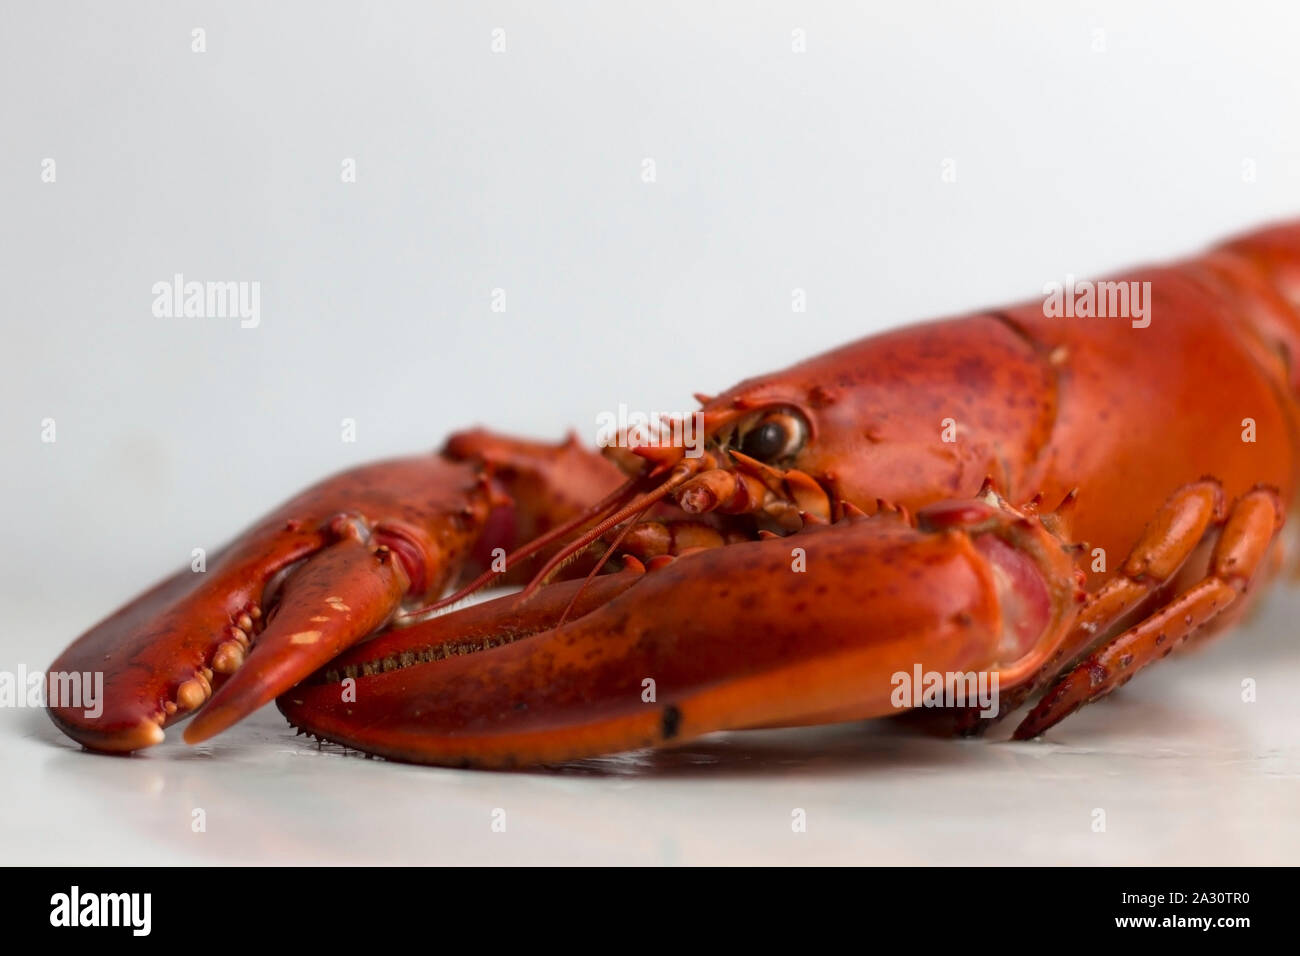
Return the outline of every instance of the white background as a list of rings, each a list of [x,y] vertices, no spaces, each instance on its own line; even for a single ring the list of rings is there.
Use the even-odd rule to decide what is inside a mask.
[[[112,607],[321,475],[355,462],[436,447],[451,430],[479,423],[548,439],[572,427],[590,441],[601,409],[690,409],[690,397],[904,321],[1029,299],[1049,281],[1187,253],[1232,232],[1300,213],[1300,8],[1292,3],[652,3],[124,3],[10,4],[0,26],[0,433],[4,544],[0,551],[0,669],[37,668]],[[134,760],[83,755],[36,711],[0,710],[0,859],[5,862],[344,861],[459,862],[1292,862],[1298,848],[1295,598],[1276,594],[1253,623],[1194,659],[1169,662],[1032,746],[922,740],[887,726],[724,736],[672,753],[596,761],[563,774],[466,774],[359,760],[297,742],[273,709],[199,749],[170,742]],[[260,281],[262,320],[155,318],[151,286],[180,272],[190,279]],[[1260,702],[1240,702],[1242,678],[1260,679]],[[790,833],[793,807],[809,811],[808,834]],[[508,833],[489,832],[495,807],[508,810]],[[340,441],[340,419],[357,420],[357,442]],[[191,53],[193,28],[206,28],[207,53]],[[207,833],[190,831],[193,808],[207,811]],[[808,312],[791,313],[794,288],[806,289]],[[1093,809],[1107,810],[1108,832],[1092,832]],[[44,418],[56,419],[57,442],[41,443]],[[340,182],[344,159],[356,159],[357,182]],[[57,182],[41,182],[43,159],[56,160]],[[491,311],[492,289],[506,290],[506,312]],[[807,52],[792,52],[793,30],[805,30]]]

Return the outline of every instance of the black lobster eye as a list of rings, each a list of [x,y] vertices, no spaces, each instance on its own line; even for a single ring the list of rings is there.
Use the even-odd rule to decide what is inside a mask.
[[[787,444],[788,435],[780,422],[768,421],[752,429],[744,436],[741,447],[742,452],[749,456],[765,462],[770,461],[778,457]]]
[[[806,427],[802,418],[797,412],[782,410],[767,414],[741,437],[740,451],[744,454],[765,463],[771,463],[796,454],[803,446],[806,436]]]

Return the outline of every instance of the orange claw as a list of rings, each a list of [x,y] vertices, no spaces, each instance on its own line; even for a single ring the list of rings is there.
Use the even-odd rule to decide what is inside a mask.
[[[271,623],[259,636],[246,660],[216,692],[185,730],[184,739],[191,744],[210,738],[268,702],[357,641],[381,628],[399,605],[409,586],[409,578],[392,550],[354,539],[346,539],[322,551],[286,582]]]
[[[553,627],[579,581],[543,587],[529,603],[507,597],[388,634],[348,652],[320,675],[283,695],[277,704],[292,724],[318,736],[395,759],[457,766],[505,767],[558,761],[685,740],[714,730],[879,716],[896,712],[893,677],[900,672],[997,670],[1008,683],[1029,678],[1054,650],[1078,604],[1070,557],[1038,521],[983,506],[981,511],[936,515],[932,530],[919,530],[893,517],[848,519],[789,537],[737,544],[667,560],[643,575],[625,573],[593,581],[574,608],[577,618]],[[804,549],[803,571],[792,567],[792,548]]]
[[[164,727],[204,707],[185,737],[192,742],[211,737],[297,682],[334,655],[380,628],[408,597],[415,602],[443,591],[480,537],[495,498],[477,467],[432,455],[373,464],[329,478],[282,506],[211,560],[205,573],[179,572],[86,632],[51,665],[49,713],[58,727],[89,749],[114,752],[133,751],[162,741]],[[55,674],[97,672],[104,673],[103,712],[96,715],[55,697]]]

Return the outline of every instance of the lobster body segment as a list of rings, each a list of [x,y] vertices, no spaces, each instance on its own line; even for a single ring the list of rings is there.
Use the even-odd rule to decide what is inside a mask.
[[[1247,235],[1187,261],[1122,274],[1094,285],[1101,293],[1064,312],[1042,301],[877,334],[702,400],[703,447],[652,444],[595,455],[571,441],[552,446],[476,431],[454,436],[439,455],[367,466],[326,481],[278,510],[223,551],[206,575],[176,575],[75,641],[51,670],[106,670],[106,711],[94,719],[54,704],[54,722],[91,749],[133,750],[161,739],[161,727],[202,707],[186,739],[205,739],[274,696],[295,726],[397,760],[503,767],[662,744],[713,730],[877,717],[900,709],[891,683],[898,673],[968,671],[996,674],[1005,693],[1000,713],[1045,690],[1016,735],[1034,736],[1193,635],[1219,629],[1242,611],[1248,590],[1278,564],[1277,535],[1300,478],[1300,223]],[[527,584],[522,594],[426,620],[429,612],[488,582]],[[970,731],[968,712],[950,723]]]

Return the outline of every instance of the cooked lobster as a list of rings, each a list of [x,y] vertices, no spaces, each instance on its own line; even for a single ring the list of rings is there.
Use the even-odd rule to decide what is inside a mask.
[[[323,738],[388,758],[454,766],[512,767],[675,743],[717,730],[854,720],[909,711],[945,731],[975,733],[1037,697],[1013,735],[1033,738],[1192,637],[1219,631],[1236,619],[1282,561],[1280,529],[1296,494],[1300,425],[1300,222],[1261,230],[1174,265],[1147,268],[1104,282],[1052,286],[1041,301],[876,335],[700,400],[698,442],[660,441],[644,430],[623,447],[589,452],[572,439],[554,446],[475,431],[454,435],[439,453],[357,467],[314,486],[247,530],[197,573],[185,568],[88,630],[50,666],[49,713],[61,729],[92,751],[133,751],[163,740],[163,728],[193,714],[184,738],[205,741],[273,698],[294,726]],[[1000,692],[996,717],[967,701],[900,695],[901,674],[992,675]],[[56,674],[103,672],[102,712],[94,715],[55,694]],[[439,614],[485,584],[526,584],[522,592]]]

